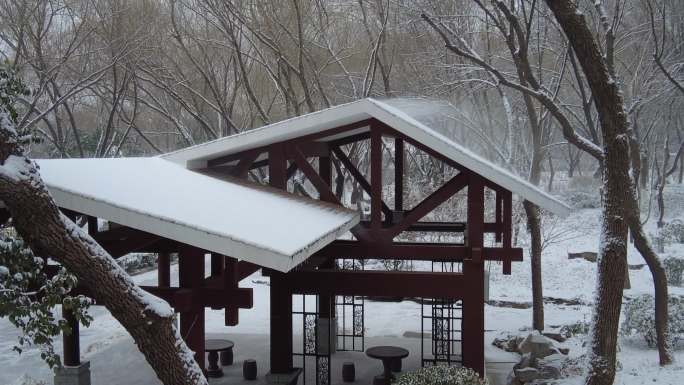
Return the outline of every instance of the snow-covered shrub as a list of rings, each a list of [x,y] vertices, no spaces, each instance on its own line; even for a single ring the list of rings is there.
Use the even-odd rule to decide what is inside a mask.
[[[394,384],[399,385],[487,385],[488,381],[484,378],[480,378],[477,372],[469,368],[439,365],[419,369],[415,371],[406,373],[400,376]]]
[[[570,338],[576,335],[587,334],[589,333],[589,323],[584,321],[579,321],[572,324],[564,325],[560,328],[559,333],[562,336],[566,338]]]
[[[684,259],[680,258],[673,257],[669,257],[664,260],[664,267],[667,278],[668,284],[675,286],[682,286],[682,278],[684,271]]]
[[[647,343],[649,347],[654,348],[657,344],[657,338],[655,328],[654,301],[654,297],[648,294],[644,294],[628,300],[624,310],[625,314],[624,320],[621,326],[621,333],[624,335],[638,335],[643,337]],[[674,346],[678,340],[684,336],[684,298],[677,296],[670,296],[668,309],[669,313],[669,335]]]
[[[673,243],[684,243],[684,221],[676,219],[669,222],[665,223],[659,231],[659,236],[664,240],[666,244]]]
[[[572,207],[578,209],[599,208],[601,204],[599,194],[594,194],[581,191],[576,191],[567,195],[566,200]]]

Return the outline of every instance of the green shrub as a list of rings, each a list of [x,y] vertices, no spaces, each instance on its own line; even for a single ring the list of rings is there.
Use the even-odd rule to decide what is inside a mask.
[[[621,333],[624,335],[639,335],[643,337],[650,348],[655,348],[657,343],[657,338],[655,330],[654,301],[654,296],[647,294],[631,298],[624,307],[625,315],[624,320],[621,326]],[[669,336],[673,344],[676,344],[679,339],[684,335],[684,298],[677,296],[670,296],[668,301],[669,325]]]
[[[480,378],[477,372],[469,368],[458,367],[438,365],[439,366],[425,367],[413,372],[409,372],[401,375],[395,383],[397,385],[488,385],[486,378]]]
[[[680,258],[673,257],[669,257],[664,260],[664,268],[666,273],[667,279],[668,284],[675,286],[682,286],[682,276],[684,272],[684,259]]]

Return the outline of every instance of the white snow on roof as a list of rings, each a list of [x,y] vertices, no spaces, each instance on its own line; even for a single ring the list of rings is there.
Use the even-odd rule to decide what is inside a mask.
[[[198,173],[158,157],[146,158],[37,160],[42,178],[59,206],[198,247],[213,252],[219,253],[284,272],[288,271],[358,223],[358,213],[334,205],[299,197],[266,187],[258,186],[245,182],[221,180]]]
[[[367,119],[374,118],[417,141],[500,186],[545,209],[562,216],[567,216],[571,209],[564,203],[510,172],[486,160],[410,116],[398,108],[377,100],[369,98],[341,105],[293,118],[235,135],[215,140],[162,155],[166,159],[181,164],[189,168],[197,168],[204,167],[208,160],[318,132]]]

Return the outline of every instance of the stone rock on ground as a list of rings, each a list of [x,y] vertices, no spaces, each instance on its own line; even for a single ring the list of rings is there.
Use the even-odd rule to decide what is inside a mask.
[[[567,359],[555,345],[552,340],[536,332],[527,336],[519,345],[519,350],[522,355],[520,361],[515,365],[511,374],[508,379],[507,385],[533,385],[546,383],[550,380],[561,378],[563,364]]]
[[[577,253],[568,253],[568,259],[583,259],[587,261],[595,263],[597,260],[597,255],[599,255],[595,252],[581,252]]]
[[[507,352],[514,352],[519,353],[518,346],[525,339],[521,336],[509,335],[502,338],[496,338],[492,341],[492,345],[493,345]]]
[[[527,368],[522,368],[514,370],[515,376],[519,381],[524,383],[532,381],[540,378],[540,372],[538,369],[531,367],[525,367]]]
[[[537,333],[531,333],[521,342],[518,349],[521,354],[532,353],[533,358],[543,358],[557,352],[557,349],[554,348],[553,341],[546,337]]]
[[[541,334],[546,337],[561,343],[566,341],[566,339],[561,333],[557,332],[544,332]]]

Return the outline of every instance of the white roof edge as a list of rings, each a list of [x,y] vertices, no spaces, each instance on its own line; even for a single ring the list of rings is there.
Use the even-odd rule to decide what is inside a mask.
[[[400,132],[410,137],[415,137],[415,132],[411,131],[407,125],[419,128],[426,134],[420,138],[415,138],[428,147],[499,185],[523,197],[527,200],[562,217],[569,216],[571,208],[559,200],[542,191],[528,182],[506,170],[482,158],[443,135],[427,127],[407,114],[382,102],[370,98],[364,100],[368,102],[364,107],[369,108],[369,114]],[[454,149],[458,151],[448,151]]]
[[[189,168],[202,167],[210,157],[217,157],[227,153],[234,153],[309,134],[327,128],[334,128],[333,124],[343,122],[347,124],[369,118],[375,118],[404,134],[415,139],[448,158],[479,174],[504,188],[519,195],[542,208],[564,217],[570,214],[571,208],[559,200],[523,179],[475,154],[447,137],[433,130],[404,112],[376,99],[366,98],[289,119],[237,134],[161,155],[165,159],[182,164]]]
[[[52,186],[48,186],[49,192],[62,207],[88,215],[95,216],[139,230],[148,232],[209,251],[233,256],[240,255],[246,255],[253,256],[249,261],[260,266],[271,268],[283,272],[287,272],[305,260],[317,251],[351,229],[359,220],[358,212],[341,226],[335,229],[313,243],[299,250],[293,255],[287,255],[280,252],[244,242],[222,234],[215,233],[166,218],[154,216],[108,202],[81,195],[77,193]]]
[[[254,148],[266,144],[274,143],[310,133],[315,133],[318,126],[324,124],[333,113],[337,114],[343,120],[347,120],[349,124],[363,119],[362,115],[367,111],[362,106],[366,100],[362,99],[306,114],[294,117],[249,130],[233,135],[216,139],[167,153],[157,156],[173,162],[185,164],[189,168],[202,167],[205,162],[201,159],[210,154],[220,153],[223,149],[227,139],[233,142],[236,152],[241,151],[240,146],[245,149]],[[292,124],[297,124],[296,129],[283,129]]]

